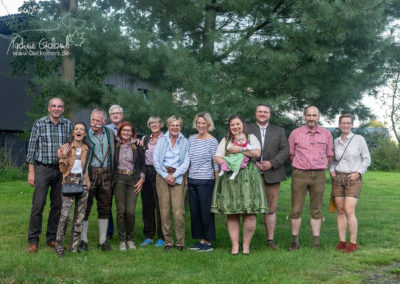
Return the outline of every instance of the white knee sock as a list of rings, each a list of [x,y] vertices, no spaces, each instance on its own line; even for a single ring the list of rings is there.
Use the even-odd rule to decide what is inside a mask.
[[[106,240],[107,231],[108,225],[108,219],[98,219],[99,238],[99,244],[103,244]]]
[[[81,236],[81,240],[87,243],[88,243],[87,235],[88,229],[88,221],[83,221],[82,231]]]

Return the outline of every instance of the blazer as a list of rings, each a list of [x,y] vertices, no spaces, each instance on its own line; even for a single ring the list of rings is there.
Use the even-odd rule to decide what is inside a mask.
[[[289,146],[287,138],[284,129],[278,126],[268,124],[265,133],[264,147],[261,150],[261,155],[264,161],[270,161],[272,168],[263,172],[264,179],[268,183],[275,183],[280,182],[286,180],[286,175],[284,166],[284,162],[288,159],[289,155]],[[249,134],[255,135],[261,144],[261,133],[259,127],[256,123],[252,123],[247,125],[247,130]],[[260,162],[260,158],[256,160]]]

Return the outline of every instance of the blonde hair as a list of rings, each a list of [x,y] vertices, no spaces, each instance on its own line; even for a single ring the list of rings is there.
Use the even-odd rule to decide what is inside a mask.
[[[183,127],[183,122],[182,118],[176,115],[173,115],[169,117],[166,121],[167,127],[169,127],[171,123],[177,120],[178,121],[179,121],[181,127]]]
[[[208,127],[207,126],[207,131],[210,132],[214,130],[214,124],[210,114],[206,112],[202,112],[195,115],[193,122],[193,128],[196,128],[196,125],[198,118],[203,118],[205,120]]]

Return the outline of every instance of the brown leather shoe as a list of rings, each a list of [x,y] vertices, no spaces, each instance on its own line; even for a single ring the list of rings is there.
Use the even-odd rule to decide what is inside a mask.
[[[292,242],[291,245],[288,250],[291,251],[295,251],[299,249],[299,244],[296,242]]]
[[[52,241],[48,243],[47,246],[52,248],[56,249],[56,242],[54,241]]]
[[[28,250],[30,253],[34,253],[38,251],[38,245],[35,243],[30,243],[28,249]]]
[[[184,246],[177,246],[178,251],[183,251],[184,250]]]
[[[274,241],[270,241],[268,242],[267,243],[267,247],[275,251],[278,250],[278,247]]]

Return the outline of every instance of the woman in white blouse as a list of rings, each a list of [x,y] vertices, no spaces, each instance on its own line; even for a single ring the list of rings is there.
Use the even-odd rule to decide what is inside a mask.
[[[341,131],[341,136],[335,139],[334,144],[334,149],[335,155],[330,168],[330,173],[332,177],[332,193],[337,209],[337,220],[339,236],[340,240],[335,250],[342,250],[347,253],[351,253],[358,249],[356,240],[357,238],[358,225],[355,213],[355,209],[361,190],[362,180],[362,176],[366,171],[371,162],[370,154],[365,140],[362,136],[354,134],[350,131],[353,126],[353,116],[350,114],[342,114],[339,119],[339,127]],[[348,246],[346,240],[346,228],[349,233],[350,241]]]

